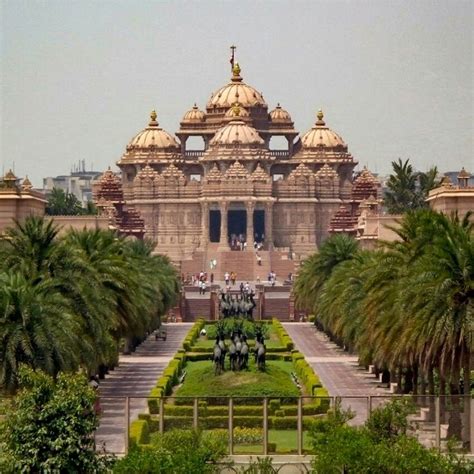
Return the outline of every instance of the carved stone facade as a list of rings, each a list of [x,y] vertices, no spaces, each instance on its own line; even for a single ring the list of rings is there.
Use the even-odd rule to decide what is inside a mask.
[[[101,180],[95,194],[97,205],[106,213],[119,215],[128,209],[138,212],[144,224],[144,236],[156,242],[156,251],[167,254],[177,261],[191,258],[195,251],[205,251],[211,243],[221,250],[228,250],[231,234],[244,234],[251,249],[254,238],[263,240],[266,249],[284,248],[300,255],[314,251],[328,234],[331,219],[344,202],[351,206],[352,179],[355,162],[342,138],[326,125],[322,111],[318,112],[315,125],[299,138],[289,113],[279,105],[270,112],[262,94],[242,81],[240,66],[235,64],[230,82],[211,95],[204,112],[195,105],[184,115],[175,138],[158,125],[156,113],[152,112],[148,126],[131,140],[120,160],[122,198],[108,199],[103,187],[114,180],[109,176]],[[269,141],[276,136],[284,137],[288,144],[286,150],[271,150]],[[187,150],[188,138],[197,136],[203,139],[204,150]],[[116,179],[112,187],[117,187]]]

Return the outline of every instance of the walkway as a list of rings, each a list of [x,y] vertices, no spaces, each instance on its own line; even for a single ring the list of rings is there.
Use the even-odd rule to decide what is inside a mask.
[[[304,354],[307,361],[312,366],[331,396],[348,397],[360,397],[358,398],[342,398],[342,407],[349,408],[356,412],[356,417],[352,420],[352,424],[363,424],[367,418],[368,408],[368,396],[377,396],[389,395],[389,391],[385,388],[380,387],[377,379],[363,368],[358,365],[358,357],[345,352],[329,340],[325,334],[317,330],[312,323],[282,323],[295,344],[297,349]]]
[[[181,344],[192,323],[171,323],[163,325],[167,328],[167,341],[157,340],[152,336],[142,343],[132,355],[122,355],[119,360],[119,366],[107,376],[105,380],[101,381],[99,390],[102,413],[100,425],[96,433],[96,444],[99,448],[105,445],[106,451],[112,453],[125,453],[125,397],[147,397],[164,369]],[[146,411],[146,398],[130,399],[130,421],[136,419],[139,413]]]

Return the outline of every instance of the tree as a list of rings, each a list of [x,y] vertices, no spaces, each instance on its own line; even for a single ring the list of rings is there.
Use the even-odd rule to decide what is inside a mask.
[[[116,364],[120,339],[124,338],[135,345],[150,331],[159,326],[160,318],[174,303],[179,290],[177,273],[166,257],[151,255],[152,247],[149,243],[124,239],[111,231],[95,230],[71,231],[60,238],[55,223],[36,217],[31,217],[8,230],[0,248],[0,387],[12,391],[16,390],[18,366],[22,363],[34,368],[40,368],[55,377],[59,371],[76,370],[81,367],[94,374]]]
[[[392,162],[393,174],[391,174],[387,184],[388,190],[384,199],[384,203],[390,213],[395,214],[401,214],[407,211],[427,207],[426,200],[429,191],[434,188],[439,184],[437,177],[438,171],[436,167],[432,167],[426,172],[415,172],[408,159],[404,162],[400,159]]]
[[[19,370],[20,391],[14,399],[12,408],[8,411],[3,426],[1,435],[9,465],[7,472],[66,472],[71,473],[94,472],[105,472],[111,460],[97,453],[95,449],[93,433],[98,425],[98,418],[94,410],[95,392],[88,386],[86,376],[78,374],[60,374],[56,380],[42,372],[23,367]]]
[[[70,193],[59,188],[53,188],[48,200],[46,208],[46,215],[80,215],[84,213],[84,211],[80,202],[74,194]]]
[[[309,430],[315,455],[311,463],[315,473],[333,474],[346,473],[406,473],[410,472],[423,473],[435,473],[442,474],[447,473],[460,474],[468,471],[474,467],[473,463],[461,457],[456,456],[444,455],[433,449],[426,449],[413,437],[408,432],[407,415],[411,412],[411,408],[401,401],[394,401],[374,410],[371,416],[363,427],[352,427],[345,423],[351,416],[336,407],[335,412],[331,414],[325,419],[316,421]]]
[[[345,234],[337,234],[328,238],[322,245],[319,252],[314,254],[304,261],[299,271],[299,276],[296,281],[294,291],[297,304],[301,307],[305,307],[312,310],[317,314],[318,310],[317,306],[318,300],[318,296],[321,291],[324,284],[327,280],[336,266],[342,262],[349,260],[355,255],[358,247],[357,241]]]

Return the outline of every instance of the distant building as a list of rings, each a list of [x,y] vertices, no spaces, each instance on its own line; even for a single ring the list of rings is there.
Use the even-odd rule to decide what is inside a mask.
[[[47,202],[44,194],[34,189],[27,176],[20,185],[20,179],[16,177],[10,169],[3,178],[0,178],[0,235],[7,228],[13,225],[15,220],[22,222],[27,217],[31,215],[36,215],[40,216],[44,215],[45,207]]]
[[[87,202],[92,201],[92,188],[94,181],[103,173],[95,171],[87,171],[85,161],[81,160],[78,165],[73,168],[70,175],[61,175],[54,177],[47,177],[43,179],[43,189],[47,197],[48,197],[53,188],[58,188],[71,194],[74,194],[84,207],[86,206]]]
[[[441,182],[440,186],[430,191],[427,200],[431,208],[439,212],[449,214],[457,211],[460,217],[464,216],[469,211],[474,211],[474,181],[473,176],[463,168],[457,173],[447,172]]]

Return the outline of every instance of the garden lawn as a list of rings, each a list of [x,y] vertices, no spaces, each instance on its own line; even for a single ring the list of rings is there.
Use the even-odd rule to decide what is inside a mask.
[[[249,371],[233,372],[229,370],[219,375],[214,375],[214,365],[209,361],[187,362],[186,367],[186,377],[183,385],[179,387],[173,395],[177,397],[184,396],[209,397],[225,396],[244,397],[273,397],[277,398],[298,397],[300,392],[293,382],[290,375],[293,370],[292,362],[278,361],[267,361],[265,371],[261,372],[257,370],[251,357]]]

